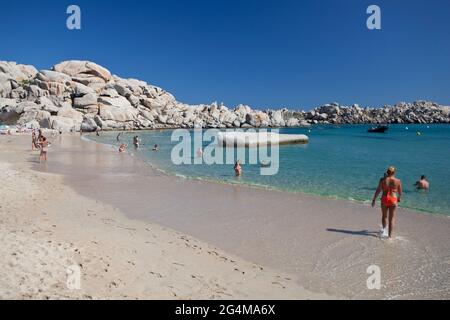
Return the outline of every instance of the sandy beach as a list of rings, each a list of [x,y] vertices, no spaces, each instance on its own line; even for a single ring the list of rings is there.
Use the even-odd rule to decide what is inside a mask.
[[[185,234],[153,223],[138,221],[125,216],[120,209],[91,197],[80,194],[69,185],[67,177],[49,172],[51,166],[59,166],[56,154],[64,154],[73,142],[79,144],[79,137],[63,136],[63,143],[53,140],[52,155],[47,165],[40,165],[37,161],[39,153],[31,151],[30,136],[1,136],[0,141],[0,188],[2,196],[0,206],[0,236],[2,244],[0,248],[0,299],[231,299],[269,298],[282,299],[328,298],[326,295],[310,292],[298,285],[288,273],[278,272],[244,260]],[[81,271],[81,289],[68,289],[66,268],[77,264]],[[93,184],[94,189],[102,187],[98,184]]]
[[[52,137],[48,163],[39,165],[37,152],[31,152],[30,136],[0,136],[1,201],[0,214],[1,257],[0,298],[25,298],[38,299],[55,298],[106,299],[114,298],[137,299],[225,299],[314,299],[327,298],[350,299],[450,299],[450,218],[443,216],[435,216],[399,208],[397,238],[391,242],[378,238],[379,209],[358,203],[246,187],[194,181],[164,175],[139,158],[119,153],[115,149],[82,139],[77,134]],[[67,289],[66,267],[79,264],[81,271],[81,288],[76,290]],[[367,289],[367,267],[377,265],[381,271],[381,290]]]

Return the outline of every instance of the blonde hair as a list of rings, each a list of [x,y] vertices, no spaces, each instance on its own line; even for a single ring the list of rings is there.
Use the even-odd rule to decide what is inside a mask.
[[[392,166],[388,167],[388,168],[386,172],[386,174],[390,176],[391,175],[395,174],[396,170],[397,169],[393,166]]]

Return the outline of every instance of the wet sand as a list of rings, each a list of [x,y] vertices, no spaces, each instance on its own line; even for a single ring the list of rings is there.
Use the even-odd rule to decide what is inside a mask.
[[[450,299],[450,218],[443,216],[435,216],[403,209],[398,210],[398,226],[395,240],[383,240],[378,237],[380,218],[380,209],[346,201],[325,199],[313,196],[264,190],[243,186],[235,186],[189,180],[167,176],[151,168],[147,163],[128,154],[119,154],[114,148],[83,140],[78,137],[63,136],[60,140],[56,137],[47,165],[34,164],[35,170],[63,175],[66,183],[84,197],[92,198],[115,207],[132,219],[153,223],[174,229],[257,264],[294,275],[294,280],[308,290],[340,298],[365,299],[412,299],[427,298]],[[367,285],[367,267],[377,265],[381,272],[381,290],[368,290]]]

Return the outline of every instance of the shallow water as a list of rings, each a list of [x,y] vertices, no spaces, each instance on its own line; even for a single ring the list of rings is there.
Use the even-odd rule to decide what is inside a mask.
[[[450,215],[450,173],[448,167],[450,163],[450,125],[392,125],[386,134],[367,133],[368,125],[352,125],[334,126],[313,126],[310,132],[304,128],[295,128],[281,129],[279,133],[306,134],[311,138],[308,145],[300,145],[280,146],[279,172],[274,176],[261,176],[259,164],[242,164],[244,175],[238,179],[234,176],[233,165],[174,165],[171,160],[171,150],[178,142],[171,142],[171,130],[133,132],[123,133],[122,140],[132,147],[132,137],[137,134],[143,142],[142,147],[137,151],[130,147],[129,151],[138,153],[155,165],[169,173],[194,178],[241,184],[247,184],[293,192],[299,192],[344,199],[369,202],[379,180],[388,165],[395,165],[398,171],[397,175],[403,182],[404,195],[400,206],[427,212]],[[90,134],[89,138],[99,142],[116,145],[120,144],[116,140],[117,133],[103,133],[98,137]],[[413,184],[424,173],[430,181],[430,192],[416,191]],[[151,151],[153,144],[158,144],[161,149],[157,152]],[[192,159],[196,156],[193,150]],[[418,130],[422,135],[417,135]],[[205,142],[204,147],[209,143]]]

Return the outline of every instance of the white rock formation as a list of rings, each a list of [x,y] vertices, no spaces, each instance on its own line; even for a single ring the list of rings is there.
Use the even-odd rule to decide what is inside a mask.
[[[211,104],[189,105],[178,102],[172,94],[158,87],[136,79],[125,79],[112,74],[105,68],[90,61],[65,61],[55,65],[49,70],[38,71],[32,66],[0,61],[0,122],[8,124],[18,123],[28,126],[54,127],[66,131],[83,129],[83,131],[126,129],[169,128],[179,127],[188,128],[214,128],[289,127],[307,126],[313,123],[442,123],[450,123],[450,108],[430,102],[420,101],[412,103],[403,103],[378,109],[363,108],[356,104],[348,107],[333,103],[320,106],[309,112],[299,111],[291,111],[287,109],[273,110],[255,110],[244,104],[232,109],[216,102]]]

